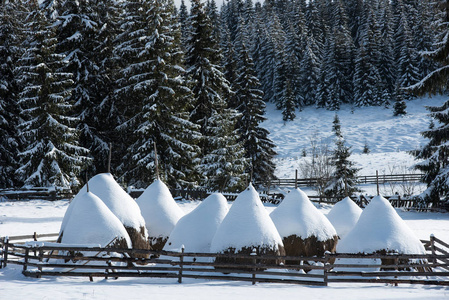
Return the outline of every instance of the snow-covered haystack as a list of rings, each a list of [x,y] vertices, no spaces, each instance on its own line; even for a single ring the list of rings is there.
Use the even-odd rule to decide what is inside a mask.
[[[79,192],[72,201],[67,210],[61,227],[59,241],[66,244],[96,244],[102,247],[127,248],[131,248],[132,242],[126,230],[120,220],[115,216],[101,199],[91,192]]]
[[[251,184],[246,190],[239,194],[230,209],[228,213],[218,228],[211,245],[211,252],[220,253],[228,253],[251,254],[255,248],[257,254],[261,255],[265,254],[280,255],[284,255],[285,253],[282,240],[275,226],[261,201],[257,192]],[[244,264],[249,263],[244,259],[217,258],[216,262],[232,262]]]
[[[170,234],[178,221],[184,214],[180,207],[175,202],[167,186],[162,181],[158,179],[151,184],[136,201],[140,208],[148,230],[149,239],[152,249],[157,250],[162,250]]]
[[[363,211],[356,225],[339,243],[337,248],[337,252],[342,253],[371,253],[388,254],[392,253],[407,254],[425,254],[426,252],[422,243],[396,212],[387,199],[381,196],[375,196]],[[394,264],[394,259],[382,259],[382,265]]]
[[[171,251],[180,251],[180,250],[184,244],[186,252],[208,253],[210,250],[212,240],[219,226],[222,222],[228,212],[228,204],[226,199],[221,193],[214,193],[206,198],[204,201],[191,212],[180,219],[171,233],[170,236],[165,245],[164,250]]]
[[[332,224],[336,230],[339,237],[342,238],[350,232],[357,222],[363,210],[349,197],[347,197],[335,204],[334,206],[327,215],[327,217]]]
[[[101,173],[103,174],[98,174],[89,180],[89,190],[101,199],[117,218],[121,221],[128,233],[131,239],[133,249],[151,249],[148,240],[148,233],[145,225],[145,221],[142,215],[139,207],[135,200],[121,188],[110,173]],[[81,190],[81,192],[86,192],[88,187],[84,186]]]
[[[323,256],[326,251],[335,252],[336,244],[338,240],[337,234],[335,229],[330,222],[312,203],[304,192],[299,189],[294,189],[287,195],[281,203],[270,215],[279,233],[283,239],[285,250],[287,256]]]

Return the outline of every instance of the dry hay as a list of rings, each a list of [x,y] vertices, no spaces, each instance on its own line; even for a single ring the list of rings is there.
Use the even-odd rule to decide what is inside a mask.
[[[254,265],[254,258],[256,258],[256,264],[277,265],[283,262],[281,259],[257,259],[258,256],[268,255],[277,256],[285,256],[285,251],[283,246],[279,245],[279,249],[275,250],[271,248],[259,246],[255,246],[245,247],[236,252],[236,249],[231,247],[224,251],[219,254],[233,254],[250,255],[256,253],[255,257],[253,258],[225,257],[227,256],[220,257],[216,257],[215,263],[218,263],[228,265]],[[255,268],[243,267],[238,267],[224,266],[222,267],[215,267],[215,269],[231,269],[249,271]],[[263,268],[257,268],[254,270],[260,271],[266,270]]]
[[[125,226],[125,228],[131,240],[133,249],[146,250],[150,250],[152,249],[149,242],[145,237],[145,227],[141,226],[139,231],[132,227],[129,227]],[[142,254],[133,254],[132,257],[135,258],[147,258],[150,256],[147,254]]]
[[[163,250],[164,247],[168,239],[168,237],[149,237],[149,244],[152,250],[159,251]]]
[[[394,257],[394,254],[400,254],[396,251],[388,251],[384,249],[383,250],[379,250],[374,253],[382,255],[388,255],[393,254],[391,258],[381,258],[381,263],[382,267],[379,269],[382,271],[392,271],[396,270],[401,271],[411,271],[415,270],[421,272],[432,272],[432,271],[431,267],[413,267],[413,263],[411,260],[407,259],[398,259]],[[396,267],[396,265],[410,265],[410,267]],[[420,263],[426,263],[426,260],[420,259],[422,260],[419,260]]]
[[[325,252],[328,251],[335,254],[338,238],[338,236],[334,236],[334,237],[325,241],[318,241],[317,236],[311,236],[305,239],[300,238],[296,235],[292,235],[283,238],[283,242],[285,250],[286,256],[298,256],[311,257],[315,256],[320,257],[324,256]],[[287,260],[285,264],[300,264],[302,260]],[[336,260],[334,259],[329,263],[332,263]]]

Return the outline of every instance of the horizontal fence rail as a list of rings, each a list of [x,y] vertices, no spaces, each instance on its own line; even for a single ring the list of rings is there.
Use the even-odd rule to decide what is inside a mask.
[[[183,248],[180,252],[125,249],[66,245],[38,240],[55,236],[55,234],[35,235],[5,238],[0,238],[0,267],[5,267],[9,264],[20,265],[25,276],[40,278],[44,276],[86,277],[92,280],[96,277],[106,278],[133,277],[174,278],[181,284],[184,278],[231,281],[237,281],[277,283],[284,283],[325,286],[331,283],[372,283],[442,285],[449,285],[449,245],[433,236],[423,242],[428,254],[365,254],[327,253],[322,257],[258,255],[255,250],[250,254],[188,253]],[[24,237],[32,237],[33,241],[24,241]]]
[[[387,174],[379,175],[357,176],[356,178],[359,184],[374,184],[378,183],[380,184],[400,182],[420,182],[425,174],[419,173],[413,174]],[[294,187],[296,182],[299,187],[315,186],[324,179],[320,178],[299,178],[297,179],[293,178],[291,179],[277,179],[271,180],[269,184],[270,186],[287,187]],[[257,185],[265,185],[264,183],[260,182],[256,182]]]

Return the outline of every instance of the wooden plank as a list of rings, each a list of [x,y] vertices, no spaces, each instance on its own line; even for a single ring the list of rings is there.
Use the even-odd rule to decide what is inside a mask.
[[[430,280],[398,279],[384,279],[386,278],[373,279],[365,278],[367,279],[359,278],[337,278],[333,279],[329,278],[328,281],[330,283],[376,283],[399,284],[411,284],[434,285],[438,285],[447,286],[449,285],[449,281],[441,280]]]
[[[251,282],[254,280],[250,277],[246,277],[226,276],[214,276],[195,274],[186,274],[182,277],[188,278],[213,280],[234,281],[242,281]],[[294,280],[290,279],[278,279],[260,278],[256,278],[256,282],[273,283],[284,283],[295,284],[310,285],[323,286],[327,285],[324,282],[318,281]]]
[[[449,248],[449,244],[448,244],[441,240],[435,237],[433,237],[435,241],[447,248]]]

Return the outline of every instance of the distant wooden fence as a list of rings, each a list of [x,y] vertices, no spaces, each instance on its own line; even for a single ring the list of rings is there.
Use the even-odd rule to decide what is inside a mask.
[[[414,174],[390,174],[361,176],[357,176],[357,181],[361,184],[377,184],[375,183],[383,184],[388,183],[411,182],[420,182],[425,174],[419,173]],[[319,181],[322,181],[322,178],[300,178],[296,179],[294,178],[292,179],[274,179],[269,183],[270,187],[274,186],[281,187],[294,187],[296,182],[299,187],[304,187],[313,186],[317,185]],[[256,184],[261,185],[267,185],[261,182],[257,182]]]
[[[449,245],[432,236],[428,241],[423,241],[428,252],[426,255],[374,254],[367,255],[361,254],[327,253],[322,257],[297,257],[257,255],[254,251],[253,255],[177,252],[91,247],[68,247],[61,244],[45,242],[35,242],[19,243],[17,237],[0,238],[1,259],[0,267],[5,267],[9,264],[21,265],[24,276],[40,278],[46,276],[85,277],[92,278],[147,277],[172,278],[181,283],[184,278],[231,281],[282,283],[325,286],[329,283],[377,283],[400,284],[449,285]],[[133,258],[137,255],[148,255],[148,258]],[[225,258],[226,262],[216,262],[216,258]],[[28,237],[38,238],[44,236],[36,234]],[[238,259],[241,263],[234,263]]]

